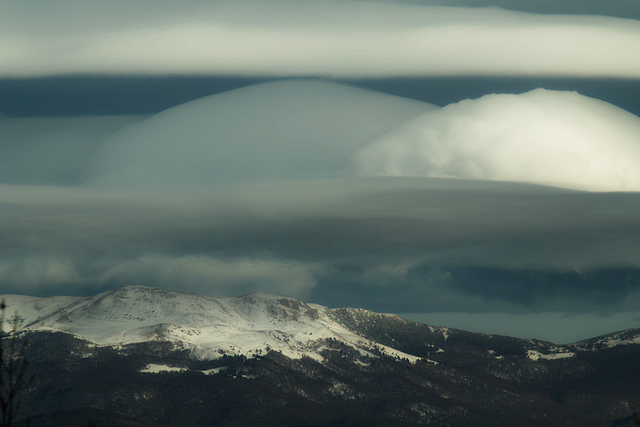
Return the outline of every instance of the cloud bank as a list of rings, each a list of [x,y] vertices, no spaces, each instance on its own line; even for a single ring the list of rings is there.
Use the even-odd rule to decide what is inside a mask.
[[[253,289],[307,298],[336,305],[361,305],[400,312],[437,311],[521,311],[525,310],[598,311],[632,310],[640,297],[640,261],[637,256],[637,243],[640,236],[640,198],[637,193],[586,193],[520,184],[421,178],[372,178],[259,184],[175,192],[107,190],[6,185],[3,194],[3,253],[0,271],[3,292],[30,294],[88,293],[132,283],[161,285],[187,291],[229,296]]]
[[[458,75],[571,76],[640,78],[640,22],[626,19],[590,16],[542,15],[489,8],[444,7],[390,2],[332,1],[306,1],[234,2],[230,1],[169,3],[112,1],[89,3],[77,0],[53,2],[29,2],[10,0],[3,4],[2,33],[2,73],[4,77],[32,77],[74,74],[219,75],[369,77]]]
[[[530,182],[593,191],[640,191],[640,118],[607,103],[573,93],[539,89],[520,95],[488,95],[476,100],[465,100],[425,114],[379,139],[357,155],[360,168],[365,175],[453,177],[475,179]]]

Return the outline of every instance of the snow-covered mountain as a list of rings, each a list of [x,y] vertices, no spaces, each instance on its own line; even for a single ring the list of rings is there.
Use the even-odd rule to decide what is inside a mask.
[[[333,320],[330,309],[316,304],[308,304],[295,299],[256,292],[236,298],[203,296],[140,286],[128,286],[117,290],[109,291],[87,298],[73,297],[34,298],[9,295],[5,296],[8,319],[17,316],[21,329],[27,331],[57,331],[66,332],[99,345],[118,346],[155,340],[171,341],[179,348],[189,349],[193,358],[210,360],[226,355],[257,355],[273,350],[292,358],[310,357],[321,360],[320,351],[324,348],[326,340],[337,340],[360,351],[364,355],[372,355],[369,350],[373,346],[388,355],[415,360],[417,357],[371,341],[356,334]]]
[[[89,297],[63,297],[41,298],[0,294],[6,304],[4,330],[19,324],[19,333],[4,335],[2,344],[26,339],[25,355],[36,382],[24,392],[23,418],[30,415],[33,426],[110,425],[244,425],[402,425],[530,425],[543,425],[592,426],[626,425],[634,422],[632,402],[640,399],[640,329],[627,330],[568,345],[558,345],[544,341],[482,334],[412,322],[391,314],[382,314],[356,308],[331,308],[258,292],[235,298],[202,296],[139,286],[130,286]]]
[[[98,345],[119,347],[130,344],[159,340],[173,343],[177,348],[189,350],[193,359],[210,360],[226,355],[252,357],[273,350],[295,359],[306,356],[322,362],[326,341],[336,341],[355,349],[363,356],[375,357],[372,348],[378,353],[413,361],[444,352],[443,347],[466,339],[471,333],[450,328],[429,326],[404,320],[395,315],[374,313],[366,310],[350,308],[332,309],[316,304],[306,303],[296,299],[256,292],[239,297],[212,297],[141,286],[128,286],[89,297],[61,297],[41,298],[4,294],[7,318],[17,320],[20,329],[24,331],[56,331],[68,333]],[[519,344],[531,360],[575,357],[577,351],[589,351],[621,345],[640,344],[640,329],[615,333],[567,345],[557,345],[543,341],[510,339]],[[500,359],[501,348],[490,343],[510,338],[478,334],[472,334]],[[409,339],[399,340],[397,336],[401,329],[411,331]],[[5,331],[12,327],[12,323],[5,323]]]

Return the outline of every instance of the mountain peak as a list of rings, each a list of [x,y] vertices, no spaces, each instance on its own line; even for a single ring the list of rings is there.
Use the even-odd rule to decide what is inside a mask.
[[[299,300],[260,292],[254,292],[237,298],[203,296],[141,286],[126,286],[116,290],[109,291],[90,297],[73,299],[66,305],[58,305],[42,316],[28,306],[33,302],[27,301],[14,309],[32,315],[25,323],[31,331],[52,330],[70,333],[100,345],[117,346],[156,340],[168,341],[180,348],[189,348],[194,357],[202,359],[215,359],[224,354],[233,355],[256,355],[273,349],[293,358],[305,356],[321,359],[318,349],[323,347],[327,339],[338,341],[361,352],[367,352],[366,345],[369,341],[344,328],[328,316],[326,307],[309,305]],[[47,306],[49,298],[38,299],[39,306]]]

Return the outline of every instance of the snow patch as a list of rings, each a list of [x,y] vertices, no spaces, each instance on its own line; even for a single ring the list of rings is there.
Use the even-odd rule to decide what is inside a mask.
[[[215,375],[220,373],[228,369],[227,365],[222,367],[219,367],[206,370],[205,370],[200,371],[206,375]]]
[[[188,371],[185,368],[171,367],[167,365],[152,364],[148,364],[146,367],[139,371],[142,373],[151,373],[172,372],[179,372]]]
[[[536,361],[540,359],[550,360],[554,360],[574,357],[576,353],[570,352],[562,351],[555,353],[546,354],[533,350],[527,350],[527,357],[532,360]]]
[[[636,336],[636,337],[628,339],[611,339],[604,341],[604,345],[608,348],[610,348],[621,345],[625,345],[640,344],[640,336]]]

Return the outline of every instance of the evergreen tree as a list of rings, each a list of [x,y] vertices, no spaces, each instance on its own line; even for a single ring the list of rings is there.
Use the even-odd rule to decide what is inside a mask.
[[[14,319],[13,326],[9,332],[5,332],[4,327],[6,306],[4,300],[0,300],[0,406],[2,427],[7,427],[11,426],[21,405],[21,392],[29,386],[33,380],[33,376],[28,375],[28,370],[29,362],[25,355],[26,340],[19,340],[17,335],[18,323],[17,319]]]

